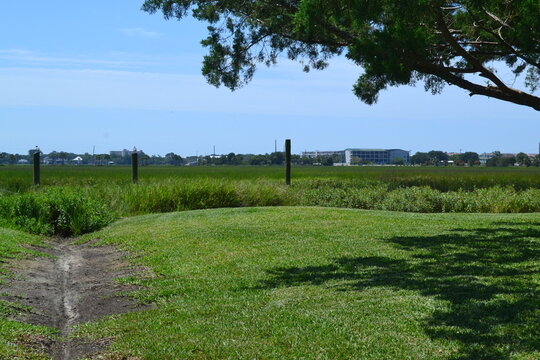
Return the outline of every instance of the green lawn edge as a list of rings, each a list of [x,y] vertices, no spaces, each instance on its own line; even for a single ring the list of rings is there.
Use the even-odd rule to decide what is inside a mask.
[[[539,331],[540,265],[540,214],[427,214],[306,207],[279,207],[200,210],[175,213],[145,215],[120,220],[100,231],[82,237],[81,242],[99,238],[98,245],[113,244],[126,251],[131,263],[150,269],[153,276],[134,276],[123,280],[146,287],[131,295],[143,302],[155,302],[157,309],[116,316],[80,327],[79,336],[114,337],[112,351],[144,358],[231,358],[298,359],[302,358],[423,359],[527,359],[540,357]]]

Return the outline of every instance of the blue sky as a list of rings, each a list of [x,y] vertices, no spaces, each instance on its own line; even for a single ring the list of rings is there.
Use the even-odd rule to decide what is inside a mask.
[[[150,154],[164,154],[171,151],[183,155],[210,154],[215,144],[217,153],[264,153],[274,151],[274,139],[280,143],[291,137],[295,154],[305,150],[332,150],[352,147],[401,148],[415,152],[436,149],[453,152],[466,151],[538,152],[540,137],[540,114],[527,108],[477,96],[471,98],[462,89],[447,87],[441,96],[423,92],[423,86],[393,88],[381,93],[379,102],[372,106],[362,104],[350,90],[362,70],[342,58],[336,58],[326,71],[303,73],[300,64],[284,60],[272,68],[260,67],[251,84],[235,92],[208,85],[200,72],[202,58],[205,53],[199,42],[205,35],[205,25],[190,19],[165,21],[160,14],[150,15],[139,10],[143,0],[44,1],[28,0],[5,2],[0,17],[0,151],[24,153],[38,144],[44,151],[63,150],[79,153],[91,152],[94,145],[98,153],[136,146]]]

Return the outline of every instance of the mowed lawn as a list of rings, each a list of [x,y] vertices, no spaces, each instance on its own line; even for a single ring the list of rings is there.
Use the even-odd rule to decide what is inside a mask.
[[[115,316],[80,328],[76,335],[113,338],[111,352],[146,359],[522,359],[540,359],[540,214],[420,214],[323,208],[282,207],[204,210],[140,216],[121,220],[99,232],[84,236],[82,240],[101,239],[97,244],[115,244],[128,252],[133,263],[147,267],[154,275],[123,280],[146,286],[134,295],[143,302],[155,302],[156,309]]]

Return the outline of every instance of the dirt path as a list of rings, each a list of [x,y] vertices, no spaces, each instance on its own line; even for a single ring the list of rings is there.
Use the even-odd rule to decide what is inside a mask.
[[[15,262],[10,268],[14,273],[14,278],[2,286],[3,299],[31,307],[33,310],[20,316],[17,320],[36,325],[42,325],[57,328],[62,336],[66,337],[66,341],[50,342],[41,346],[55,359],[77,359],[85,355],[99,352],[105,343],[85,343],[69,340],[67,336],[72,330],[73,325],[97,319],[104,316],[139,310],[143,309],[127,297],[118,296],[118,293],[133,290],[131,286],[118,283],[115,279],[135,272],[122,258],[122,253],[112,247],[93,247],[89,245],[70,245],[71,239],[61,239],[54,243],[52,249],[38,249],[52,256],[51,258],[34,258]]]

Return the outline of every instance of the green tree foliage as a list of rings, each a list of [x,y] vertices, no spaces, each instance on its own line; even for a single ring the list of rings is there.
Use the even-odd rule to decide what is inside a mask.
[[[177,166],[183,164],[184,159],[179,155],[176,154],[172,152],[165,154],[165,163],[167,164],[171,164]]]
[[[486,165],[486,166],[497,167],[503,167],[512,166],[516,163],[516,158],[512,156],[510,157],[505,157],[501,155],[497,155],[499,156],[495,156],[492,158],[487,160]]]
[[[324,69],[331,57],[342,54],[365,70],[354,86],[354,92],[363,101],[369,104],[376,102],[379,92],[389,86],[410,85],[422,80],[427,90],[439,94],[446,83],[466,89],[472,95],[484,95],[540,110],[540,97],[532,94],[540,85],[540,2],[536,0],[463,0],[450,2],[439,0],[271,0],[146,0],[141,9],[150,13],[161,11],[166,18],[181,18],[189,14],[210,24],[208,37],[201,42],[209,49],[204,59],[202,71],[210,84],[236,89],[252,79],[258,63],[273,65],[282,54],[305,65],[304,69]],[[523,79],[525,86],[522,90],[513,88],[514,79],[502,78],[491,65],[495,63]]]
[[[531,160],[531,164],[532,166],[536,166],[536,167],[540,166],[540,155],[538,155],[534,156]]]
[[[449,156],[445,152],[433,150],[428,152],[418,152],[411,157],[411,163],[417,165],[434,165],[445,164],[449,161]]]
[[[61,151],[59,154],[59,156],[62,161],[62,165],[65,165],[67,160],[68,156],[67,152]]]
[[[521,166],[527,166],[527,167],[531,165],[531,160],[528,155],[522,152],[521,152],[516,155],[516,162]]]
[[[411,159],[411,163],[417,165],[426,165],[430,164],[430,158],[428,154],[429,153],[422,152],[418,152],[412,156]]]
[[[478,164],[479,164],[479,157],[478,153],[474,152],[466,152],[464,153],[459,155],[459,160],[463,161],[463,162],[469,164],[467,165],[472,166]]]
[[[263,155],[253,155],[249,160],[249,164],[252,165],[268,165],[268,161],[267,156]]]
[[[433,151],[428,152],[428,155],[431,163],[436,165],[442,163],[446,163],[449,159],[449,157],[445,152],[432,150]]]
[[[269,157],[270,163],[273,165],[280,165],[284,164],[285,160],[285,153],[283,152],[274,152],[269,155]]]

